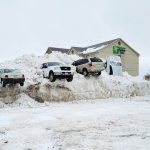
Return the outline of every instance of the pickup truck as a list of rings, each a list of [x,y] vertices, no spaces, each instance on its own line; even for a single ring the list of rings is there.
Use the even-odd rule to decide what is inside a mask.
[[[74,70],[75,70],[73,66],[69,65],[65,65],[59,62],[46,62],[48,63],[44,63],[41,65],[42,73],[43,71],[43,76],[44,78],[48,78],[51,82],[55,82],[56,79],[64,79],[64,78],[69,82],[71,82],[73,80]]]

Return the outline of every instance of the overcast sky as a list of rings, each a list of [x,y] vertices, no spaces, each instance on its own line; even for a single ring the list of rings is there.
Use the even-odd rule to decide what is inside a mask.
[[[70,48],[72,46],[88,46],[88,45],[100,43],[105,41],[114,39],[119,37],[126,41],[133,48],[140,53],[140,74],[142,75],[146,73],[150,70],[150,1],[148,0],[78,0],[0,0],[0,62],[7,60],[12,60],[24,54],[28,54],[43,55],[48,47],[50,46],[66,48]]]

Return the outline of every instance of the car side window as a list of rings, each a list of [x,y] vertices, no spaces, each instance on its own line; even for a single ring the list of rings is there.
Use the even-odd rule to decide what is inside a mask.
[[[75,61],[75,66],[81,65],[82,63],[82,59]]]
[[[2,68],[1,70],[0,68],[0,74],[4,73],[3,72]]]
[[[43,63],[41,67],[41,69],[49,67],[48,66],[48,64],[47,63]]]
[[[80,63],[78,61],[74,61],[72,64],[74,66],[76,66]]]
[[[90,58],[91,62],[103,62],[101,59],[97,58]]]
[[[82,59],[81,61],[81,65],[82,64],[88,63],[88,59]]]

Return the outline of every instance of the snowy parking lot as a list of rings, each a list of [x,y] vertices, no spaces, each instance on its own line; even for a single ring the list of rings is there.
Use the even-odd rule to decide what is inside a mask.
[[[104,70],[100,76],[90,76],[87,78],[80,74],[75,73],[73,81],[69,83],[64,80],[57,80],[55,83],[51,83],[48,79],[43,78],[42,72],[40,66],[43,62],[47,62],[51,60],[62,62],[65,64],[70,64],[75,60],[77,56],[71,56],[59,53],[53,53],[49,56],[40,56],[40,57],[29,55],[21,57],[15,60],[0,64],[1,67],[21,69],[26,78],[25,85],[23,88],[18,85],[7,85],[4,89],[0,84],[0,150],[150,150],[150,83],[141,77],[133,77],[124,72],[122,76],[109,76]]]
[[[83,101],[52,103],[46,103],[40,104],[30,99],[27,101],[22,102],[20,106],[16,104],[11,106],[11,105],[0,109],[0,150],[49,150],[47,149],[56,150],[150,150],[150,97],[148,96],[146,97],[123,98],[115,99],[109,99],[93,100]]]

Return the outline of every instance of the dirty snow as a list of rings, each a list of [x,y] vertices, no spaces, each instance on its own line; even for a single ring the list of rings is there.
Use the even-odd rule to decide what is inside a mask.
[[[54,61],[62,62],[65,64],[71,64],[75,60],[79,59],[81,57],[74,55],[69,55],[58,52],[53,52],[52,54],[43,56],[25,55],[13,61],[8,61],[0,64],[0,67],[15,68],[21,69],[25,75],[26,79],[25,86],[21,88],[19,85],[11,86],[8,85],[5,89],[0,87],[0,101],[7,103],[11,103],[17,100],[18,96],[23,93],[28,95],[39,102],[50,101],[69,101],[87,99],[97,99],[114,97],[114,98],[139,96],[150,95],[150,82],[146,81],[140,77],[133,77],[124,72],[122,77],[116,76],[109,76],[104,70],[101,76],[94,77],[92,76],[85,78],[83,75],[75,73],[73,81],[68,83],[66,80],[58,80],[54,83],[50,83],[48,79],[43,79],[42,72],[40,68],[41,64],[45,62]],[[11,97],[8,99],[9,95]]]
[[[86,78],[82,75],[75,73],[73,81],[69,83],[65,80],[58,80],[54,83],[50,83],[48,79],[43,79],[40,65],[45,62],[52,61],[57,61],[62,62],[65,64],[70,64],[75,60],[79,59],[79,57],[75,55],[71,55],[71,56],[57,52],[44,56],[25,55],[13,61],[8,61],[0,64],[0,67],[15,68],[21,69],[26,77],[25,87],[21,87],[18,85],[8,85],[4,88],[0,87],[0,150],[128,150],[149,150],[150,148],[150,82],[146,81],[140,77],[132,77],[125,72],[122,76],[109,76],[104,70],[101,76],[94,77],[92,76]]]
[[[0,150],[149,150],[150,148],[150,97],[135,97],[133,98],[107,99],[84,101],[79,101],[72,103],[71,102],[67,103],[49,103],[49,107],[46,103],[40,104],[39,102],[38,106],[30,99],[27,100],[26,105],[19,107],[9,107],[0,109]]]

